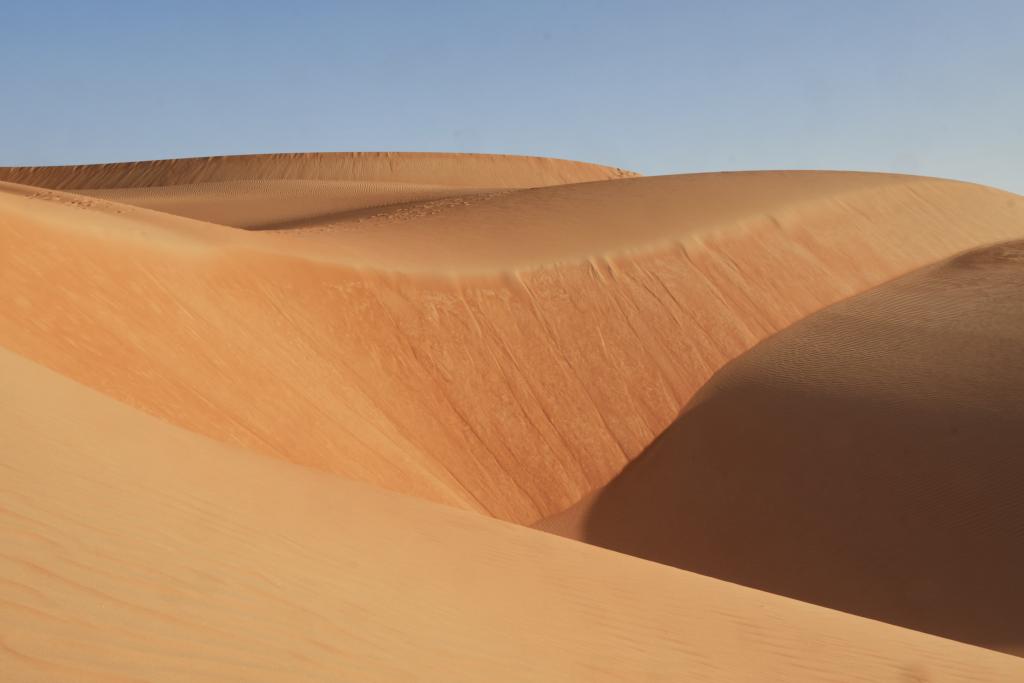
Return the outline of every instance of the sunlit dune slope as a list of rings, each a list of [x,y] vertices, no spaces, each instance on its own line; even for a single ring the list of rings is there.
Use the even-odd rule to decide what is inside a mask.
[[[361,209],[399,203],[500,191],[506,189],[594,181],[635,175],[619,169],[565,160],[520,156],[429,153],[310,153],[191,158],[123,163],[50,167],[0,168],[0,180],[74,192],[237,227],[256,228],[307,221]]]
[[[713,580],[490,519],[392,494],[219,444],[154,419],[2,350],[0,395],[0,575],[0,677],[5,681],[96,681],[494,680],[895,681],[1004,681],[1024,679],[1024,661]]]
[[[754,172],[719,174],[699,174],[632,178],[473,195],[358,211],[284,223],[276,239],[298,252],[316,258],[345,249],[351,259],[375,267],[411,273],[481,274],[568,264],[688,246],[703,235],[721,228],[740,235],[775,229],[785,232],[789,226],[774,226],[771,221],[795,219],[806,227],[812,221],[827,222],[869,206],[879,210],[879,217],[906,212],[905,199],[916,205],[937,201],[943,207],[951,202],[938,196],[943,193],[978,195],[980,188],[914,177],[882,174],[811,172]],[[1000,192],[1002,201],[1017,201],[1017,196]]]
[[[627,553],[831,607],[997,649],[1024,654],[1024,490],[1024,400],[1024,241],[978,249],[896,280],[809,317],[753,349],[718,373],[667,432],[605,490],[540,526]]]
[[[1024,202],[1017,196],[964,183],[871,174],[743,173],[627,179],[513,191],[461,203],[407,205],[302,229],[246,231],[62,192],[6,184],[0,206],[0,344],[130,405],[204,435],[406,493],[520,522],[532,522],[564,509],[609,480],[666,428],[713,371],[772,333],[835,301],[972,246],[1024,236]]]

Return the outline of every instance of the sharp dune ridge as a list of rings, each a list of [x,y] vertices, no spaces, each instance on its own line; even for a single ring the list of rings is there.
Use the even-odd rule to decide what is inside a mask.
[[[772,521],[752,502],[742,526],[724,529],[721,543],[732,552],[709,566],[704,546],[673,543],[680,519],[657,515],[677,478],[627,487],[652,462],[676,463],[671,456],[653,457],[731,368],[807,328],[801,320],[863,296],[898,321],[905,310],[885,304],[886,282],[973,249],[1024,238],[1024,198],[992,188],[932,178],[851,172],[777,171],[643,177],[618,169],[562,160],[492,155],[341,153],[216,157],[82,166],[0,169],[0,342],[20,392],[37,383],[69,415],[80,399],[114,433],[75,427],[47,459],[106,458],[104,485],[125,491],[99,529],[120,514],[175,518],[183,544],[196,517],[157,509],[130,491],[152,471],[173,474],[176,449],[205,454],[206,465],[189,458],[175,486],[213,475],[199,490],[207,526],[235,530],[255,508],[290,509],[280,533],[323,556],[287,579],[320,584],[338,567],[357,584],[397,559],[358,612],[366,617],[371,641],[330,628],[328,656],[311,656],[297,637],[250,669],[271,680],[285,660],[322,666],[357,661],[364,679],[392,680],[409,674],[370,655],[402,645],[420,666],[446,667],[426,653],[432,647],[480,655],[465,674],[506,671],[505,679],[541,678],[546,665],[565,676],[686,675],[702,680],[743,680],[754,673],[735,658],[783,637],[786,665],[757,656],[772,679],[840,680],[843,661],[863,680],[1004,678],[1017,662],[939,640],[789,601],[770,620],[786,627],[742,626],[753,642],[723,630],[696,644],[681,643],[667,624],[680,620],[706,579],[582,546],[532,530],[366,489],[347,479],[510,522],[534,525],[678,566],[908,626],[1011,651],[1017,641],[1009,612],[961,619],[969,599],[908,603],[888,574],[873,574],[852,559],[845,565],[859,590],[818,580],[830,565],[812,563],[785,579],[785,557],[761,571],[743,544]],[[507,581],[524,589],[492,609],[511,610],[520,628],[567,626],[563,658],[546,645],[551,630],[473,651],[476,590],[458,593],[453,558],[440,563],[434,588],[454,603],[413,601],[408,612],[385,607],[384,592],[414,590],[407,556],[374,537],[399,533],[415,553],[454,558],[483,552],[465,568],[484,594]],[[300,502],[306,486],[372,523],[357,534],[360,545],[300,529],[302,516],[320,516]],[[543,581],[515,582],[516,569],[547,553],[593,559],[602,578],[557,566]],[[788,541],[786,558],[821,558],[819,536],[853,518],[824,516],[820,526]],[[232,543],[215,533],[205,574],[230,587],[249,576],[216,555]],[[742,400],[729,398],[715,427],[734,436],[752,431]],[[46,451],[42,416],[25,418],[11,403],[27,453]],[[865,558],[891,547],[913,517],[895,516],[890,535],[856,537]],[[633,600],[648,606],[663,589],[681,597],[671,613],[631,607],[623,625],[609,615]],[[828,615],[845,635],[816,640],[799,610]],[[416,608],[439,616],[443,634],[416,644]],[[293,591],[277,581],[263,618],[280,618]],[[742,615],[771,596],[728,586]],[[111,550],[155,564],[162,560],[152,547],[122,543]],[[977,604],[1014,591],[998,571]],[[541,664],[504,669],[514,649],[532,652]],[[922,639],[905,652],[881,644],[896,633]],[[236,609],[220,602],[200,619],[239,619]],[[554,600],[567,616],[533,607],[534,597]],[[22,458],[16,467],[38,487],[41,474]],[[99,660],[68,655],[83,677]],[[715,639],[728,666],[702,658]],[[276,637],[264,626],[244,632],[255,643]],[[288,622],[307,635],[323,615]],[[948,492],[953,468],[927,481]],[[35,565],[65,556],[33,547]],[[855,663],[831,647],[849,636]],[[857,490],[868,498],[883,484],[870,478]],[[246,648],[219,640],[234,663]],[[695,494],[681,505],[726,505]],[[599,651],[614,653],[585,670],[580,664]],[[772,377],[783,389],[800,364]],[[341,558],[349,551],[370,559],[356,567]],[[114,475],[131,457],[155,458]],[[790,443],[782,440],[773,457],[785,463]],[[498,571],[487,558],[492,552],[512,565]],[[718,614],[714,597],[695,614]],[[800,448],[800,426],[783,431]],[[998,488],[991,505],[1012,505]],[[632,585],[650,581],[657,587],[641,594]],[[603,614],[588,631],[583,614]],[[935,581],[954,585],[952,569]],[[861,321],[843,334],[856,340]],[[118,419],[129,436],[116,441]]]
[[[0,365],[8,390],[0,393],[0,451],[4,455],[0,523],[0,671],[5,681],[85,681],[514,680],[784,681],[1006,681],[1024,676],[1024,660],[831,611],[665,567],[472,514],[381,491],[230,447],[166,424],[3,350]]]

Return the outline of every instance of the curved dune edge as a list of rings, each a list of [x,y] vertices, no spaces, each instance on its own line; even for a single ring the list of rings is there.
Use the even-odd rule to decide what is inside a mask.
[[[815,681],[1003,681],[1024,678],[1023,660],[746,589],[474,515],[383,492],[216,443],[151,418],[5,351],[0,351],[0,370],[10,391],[0,392],[0,458],[4,471],[0,512],[0,668],[6,680],[230,680],[265,681],[353,678],[370,682],[429,678],[451,681],[558,679],[614,680]]]
[[[328,152],[324,153],[287,153],[217,156],[96,164],[32,167],[0,167],[0,181],[68,191],[183,186],[213,182],[275,180],[402,182],[453,186],[532,187],[634,176],[634,172],[596,164],[551,158],[513,155],[412,152]]]
[[[1024,405],[1019,394],[1024,383],[1024,240],[977,249],[893,281],[806,318],[734,360],[712,378],[677,421],[619,477],[575,507],[538,525],[543,529],[641,557],[848,612],[1016,654],[1024,654],[1024,592],[1018,572],[1024,564]]]
[[[452,207],[438,216],[412,216],[395,230],[375,228],[360,236],[329,230],[310,242],[297,231],[247,232],[82,196],[7,184],[0,198],[0,290],[0,344],[130,405],[206,436],[416,496],[527,524],[557,513],[609,481],[669,425],[697,389],[724,363],[807,314],[912,269],[980,244],[1024,236],[1024,203],[1015,195],[963,183],[868,174],[750,173],[620,180],[517,191],[481,204]],[[590,241],[606,251],[583,258],[578,249]],[[633,244],[621,241],[626,226],[635,231]],[[382,261],[406,271],[373,270]]]
[[[145,188],[90,190],[74,190],[77,194],[239,228],[260,230],[302,227],[390,206],[447,200],[454,202],[470,202],[472,198],[510,191],[506,188],[482,186],[454,186],[416,183],[371,181],[265,180],[250,181],[227,181]]]
[[[236,227],[261,229],[396,204],[493,193],[513,189],[595,181],[635,176],[631,171],[581,162],[525,156],[435,153],[363,153],[275,154],[211,157],[73,166],[0,168],[0,180],[81,194]]]

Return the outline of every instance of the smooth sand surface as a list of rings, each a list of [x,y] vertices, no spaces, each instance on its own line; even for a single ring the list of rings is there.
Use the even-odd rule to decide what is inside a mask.
[[[1023,470],[1024,198],[987,187],[936,179],[866,173],[762,172],[640,177],[620,169],[560,160],[486,155],[362,153],[255,155],[64,167],[0,169],[0,676],[0,680],[595,680],[1024,681],[1023,660],[921,632],[1023,654]],[[538,524],[591,545],[509,523]]]
[[[773,172],[631,178],[611,168],[526,158],[447,155],[328,155],[344,174],[315,154],[5,171],[14,180],[110,189],[251,182],[274,180],[328,182],[336,170],[346,182],[506,185],[500,192],[332,214],[303,224],[301,202],[280,201],[281,229],[249,231],[59,190],[4,183],[0,199],[0,345],[145,412],[212,438],[419,497],[527,524],[560,512],[613,478],[661,433],[714,371],[764,338],[816,310],[903,273],[977,245],[1024,237],[1024,199],[972,184],[882,174]],[[568,184],[519,190],[510,184]]]
[[[60,190],[148,188],[197,185],[213,182],[273,180],[395,182],[452,186],[533,187],[635,176],[631,171],[589,163],[542,157],[446,153],[340,152],[336,153],[295,153],[200,157],[101,164],[31,167],[0,167],[0,180]]]
[[[572,509],[541,524],[541,528],[656,561],[830,607],[996,649],[1024,655],[1024,488],[1024,240],[981,248],[898,279],[808,317],[731,362],[702,389],[674,425],[613,482]]]
[[[0,168],[0,180],[73,192],[236,227],[255,229],[326,219],[346,212],[395,204],[514,189],[628,177],[635,174],[620,169],[557,159],[517,156],[428,153],[321,153],[317,154],[274,154],[194,158],[58,167]]]
[[[7,681],[496,681],[563,680],[610,681],[1024,681],[1024,660],[835,612],[658,565],[484,517],[388,493],[218,443],[162,422],[5,351],[0,351],[0,470],[0,679]]]

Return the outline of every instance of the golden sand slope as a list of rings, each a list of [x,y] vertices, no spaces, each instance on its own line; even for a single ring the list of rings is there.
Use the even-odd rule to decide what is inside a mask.
[[[316,154],[276,154],[197,158],[76,166],[23,168],[0,168],[0,180],[74,192],[237,227],[256,228],[321,219],[341,213],[391,204],[500,191],[507,189],[604,180],[635,175],[619,169],[578,162],[534,157],[424,153],[324,153]]]
[[[519,522],[532,522],[564,509],[609,480],[664,430],[713,371],[767,336],[817,309],[914,268],[980,244],[1024,236],[1024,202],[1017,196],[973,185],[902,176],[827,173],[744,173],[623,179],[505,192],[475,201],[418,204],[328,217],[304,229],[243,231],[94,198],[7,184],[0,201],[0,344],[142,410],[207,436],[411,494]],[[181,182],[220,177],[200,165],[180,177]],[[35,170],[19,180],[39,180]]]
[[[572,510],[540,526],[610,548],[777,593],[984,646],[1024,654],[1024,583],[1020,582],[1024,558],[1024,406],[1024,241],[979,249],[899,279],[803,320],[730,363],[700,392],[679,420],[612,484]]]
[[[734,681],[1007,681],[1024,679],[1024,661],[720,582],[475,515],[398,496],[213,442],[144,415],[16,356],[0,350],[5,390],[0,392],[0,678],[5,681],[398,681],[653,680]]]

